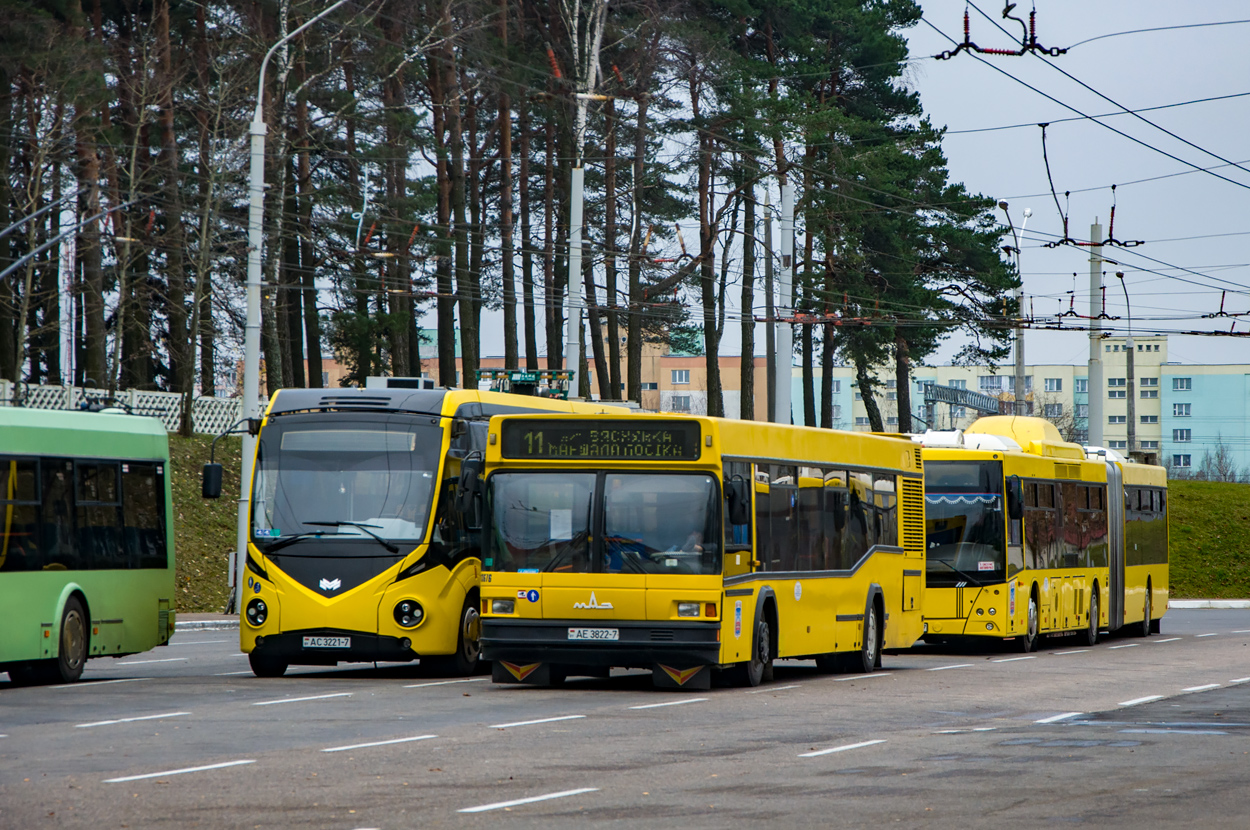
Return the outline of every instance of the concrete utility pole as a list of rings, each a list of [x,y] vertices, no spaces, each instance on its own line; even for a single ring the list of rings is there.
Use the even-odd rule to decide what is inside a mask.
[[[1137,451],[1136,437],[1135,386],[1135,351],[1131,325],[1131,308],[1123,271],[1115,273],[1120,280],[1126,303],[1127,329],[1126,348],[1128,353],[1126,360],[1126,419],[1127,433],[1126,437],[1127,457],[1132,458]]]
[[[584,169],[581,165],[581,150],[577,151],[578,161],[571,170],[570,183],[570,215],[567,302],[566,324],[567,328],[564,367],[570,374],[569,397],[577,397],[579,393],[579,375],[582,338],[581,321],[583,303],[581,264],[582,252],[583,198]]]
[[[1090,354],[1088,366],[1087,392],[1088,402],[1088,445],[1103,446],[1103,425],[1104,421],[1103,398],[1103,367],[1101,357],[1101,289],[1102,246],[1096,244],[1090,247],[1090,328],[1089,332]],[[1097,220],[1091,226],[1090,237],[1092,243],[1102,239],[1101,226]]]
[[[775,302],[774,263],[774,252],[772,238],[773,219],[770,202],[770,193],[766,187],[764,204],[765,212],[764,238],[765,256],[765,293],[766,317],[769,321],[765,328],[766,350],[766,373],[767,421],[776,422],[776,389],[777,383]]]
[[[262,409],[259,397],[259,357],[260,347],[263,228],[265,183],[264,179],[265,147],[267,129],[263,114],[264,87],[267,65],[278,49],[348,1],[338,0],[275,43],[264,56],[259,72],[257,97],[252,121],[249,128],[250,144],[248,246],[242,416],[251,419],[262,417]],[[240,610],[239,600],[248,541],[248,506],[256,449],[256,437],[248,431],[242,437],[242,465],[237,525],[237,548],[231,574],[231,609]]]
[[[791,184],[785,183],[781,185],[781,268],[779,274],[780,303],[777,311],[779,316],[789,317],[793,315],[792,282],[793,264],[794,218],[793,190]],[[791,407],[792,357],[793,353],[792,328],[790,322],[778,323],[776,353],[776,400],[775,423],[792,424]]]
[[[1013,238],[1014,245],[1012,249],[1016,262],[1018,275],[1021,279],[1021,284],[1014,289],[1014,297],[1017,303],[1017,322],[1014,335],[1014,369],[1013,412],[1017,415],[1028,415],[1028,406],[1026,396],[1023,314],[1023,296],[1022,273],[1020,263],[1021,254],[1020,247],[1020,237],[1024,232],[1028,220],[1032,214],[1031,209],[1025,208],[1023,212],[1023,221],[1018,234],[1008,211],[1008,202],[1001,200],[998,204],[1006,216]]]

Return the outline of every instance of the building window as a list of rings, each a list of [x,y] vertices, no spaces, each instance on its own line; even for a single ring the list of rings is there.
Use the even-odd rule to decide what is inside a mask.
[[[1126,399],[1126,390],[1108,390],[1108,399]]]
[[[1186,377],[1174,377],[1172,387],[1173,391],[1192,391],[1192,378]]]
[[[671,383],[675,385],[686,384],[690,383],[690,369],[675,369],[671,371]]]
[[[897,395],[896,391],[887,391],[886,396],[886,401],[893,401],[897,399]]]
[[[1156,344],[1152,347],[1154,352],[1159,352],[1160,350],[1160,345]]]
[[[1006,383],[1008,391],[1015,393],[1015,379],[1014,375],[1006,376]],[[1032,390],[1033,386],[1033,376],[1025,376],[1025,391],[1026,393]]]
[[[1158,387],[1158,378],[1147,378],[1145,377],[1138,380],[1139,385],[1144,388]]]
[[[1084,444],[1088,442],[1088,430],[1076,430],[1073,439],[1075,443]]]
[[[1074,393],[1088,393],[1088,379],[1084,378],[1079,378],[1074,380]]]
[[[842,409],[841,405],[834,404],[832,407],[832,418],[836,421],[841,420],[842,416]]]
[[[831,385],[832,393],[837,394],[841,392],[841,383],[840,379],[835,379],[831,381]]]
[[[1063,417],[1063,404],[1044,404],[1043,409],[1043,413],[1044,417],[1050,419]]]
[[[966,379],[950,380],[947,385],[952,388],[963,390],[967,390],[967,383]]]
[[[1157,450],[1159,446],[1159,441],[1142,441],[1141,444],[1142,449],[1148,449]]]
[[[951,416],[954,419],[963,419],[967,417],[967,412],[965,407],[952,407]]]
[[[1108,378],[1108,388],[1121,387],[1126,387],[1126,378]]]
[[[978,377],[979,389],[984,392],[996,392],[1001,391],[1003,385],[1001,376],[993,375],[984,375]]]
[[[1142,390],[1140,396],[1143,399],[1158,399],[1158,389],[1149,389],[1147,390]]]
[[[1186,443],[1191,442],[1192,430],[1190,429],[1174,429],[1172,432],[1172,441],[1175,443]]]
[[[1126,423],[1126,415],[1112,415],[1108,417],[1108,424],[1122,424]]]
[[[866,417],[855,417],[855,427],[865,427],[869,426],[869,419]]]
[[[671,411],[678,412],[691,412],[691,396],[687,395],[674,395],[671,399]]]
[[[1044,391],[1049,392],[1062,392],[1062,378],[1044,378]]]
[[[322,387],[324,388],[329,386],[329,374],[326,370],[321,373],[322,383]]]
[[[1089,415],[1089,404],[1075,404],[1075,417],[1088,419]]]
[[[898,418],[894,416],[889,416],[886,420],[887,425],[897,426],[898,422]]]
[[[854,394],[854,400],[859,401],[863,400],[862,399],[862,394],[858,391],[857,390]]]
[[[896,389],[896,380],[892,379],[886,380],[886,389]]]
[[[658,390],[658,384],[655,382],[644,382],[640,384],[640,389],[643,391],[654,390]]]
[[[1159,416],[1153,415],[1143,415],[1139,417],[1142,424],[1157,424]]]
[[[1107,442],[1110,449],[1122,450],[1127,449],[1127,441],[1121,440],[1111,440]]]
[[[1112,348],[1110,344],[1105,346],[1105,351],[1107,352],[1111,352]]]
[[[1191,403],[1173,403],[1173,417],[1191,417]]]
[[[1191,455],[1187,454],[1174,454],[1172,457],[1172,466],[1179,468],[1187,468],[1191,466]]]

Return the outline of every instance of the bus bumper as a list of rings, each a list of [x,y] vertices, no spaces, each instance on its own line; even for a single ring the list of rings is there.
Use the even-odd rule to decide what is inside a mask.
[[[340,662],[409,662],[420,656],[412,650],[409,638],[394,637],[356,631],[320,628],[286,632],[257,638],[252,653],[285,661],[294,665],[309,665],[332,666]],[[325,647],[326,643],[341,642],[345,637],[349,644],[345,647]]]
[[[487,660],[529,664],[546,663],[602,669],[613,667],[650,669],[657,664],[687,667],[716,665],[720,662],[719,621],[711,623],[680,623],[676,622],[503,619],[486,618],[482,622],[482,657]],[[618,640],[569,640],[569,631],[576,628],[616,629]]]

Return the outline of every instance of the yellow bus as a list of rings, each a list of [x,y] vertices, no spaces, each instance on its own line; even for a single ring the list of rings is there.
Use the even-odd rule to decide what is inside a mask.
[[[1167,610],[1169,594],[1167,496],[1166,470],[1162,467],[1129,462],[1117,453],[1109,451],[1088,453],[1105,461],[1108,469],[1108,481],[1114,491],[1117,485],[1123,490],[1122,513],[1117,500],[1111,500],[1112,552],[1110,580],[1111,590],[1108,626],[1112,630],[1124,628],[1140,636],[1159,632],[1161,618]]]
[[[478,604],[479,538],[455,493],[463,467],[480,467],[489,417],[509,412],[629,413],[623,408],[474,390],[370,388],[362,389],[283,389],[273,395],[260,427],[252,491],[240,643],[256,676],[281,676],[291,664],[335,666],[339,662],[411,661],[418,658],[451,675],[474,673],[480,661]]]
[[[905,439],[705,417],[636,416],[632,418],[513,416],[491,419],[483,494],[482,646],[497,683],[559,684],[570,675],[606,677],[612,667],[648,669],[656,686],[707,689],[718,671],[727,682],[753,686],[771,678],[774,659],[814,658],[821,670],[852,669],[868,673],[880,664],[882,648],[911,647],[922,634],[923,580],[923,483],[919,448]]]
[[[1036,417],[993,416],[981,418],[962,433],[930,433],[916,438],[924,444],[926,523],[926,576],[925,639],[932,642],[972,636],[1017,641],[1024,652],[1034,652],[1042,635],[1081,633],[1089,644],[1096,643],[1101,629],[1118,628],[1146,616],[1145,633],[1150,630],[1147,584],[1166,607],[1166,523],[1161,512],[1165,499],[1153,495],[1163,486],[1162,470],[1096,454],[1089,457],[1081,446],[1063,441],[1054,425]],[[1133,492],[1148,490],[1145,503],[1160,505],[1156,525],[1135,514],[1131,525],[1125,521],[1123,477],[1148,486],[1133,486]],[[1140,547],[1126,556],[1125,541],[1130,535]],[[1164,562],[1160,567],[1155,543],[1162,538]]]

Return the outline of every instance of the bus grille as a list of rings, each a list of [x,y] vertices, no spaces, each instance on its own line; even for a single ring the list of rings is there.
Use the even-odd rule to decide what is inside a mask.
[[[909,555],[924,555],[925,545],[924,491],[922,480],[905,477],[902,481],[901,499],[902,513],[902,545]]]
[[[653,629],[650,633],[650,639],[653,641],[674,641],[675,637],[675,632],[671,629]]]

